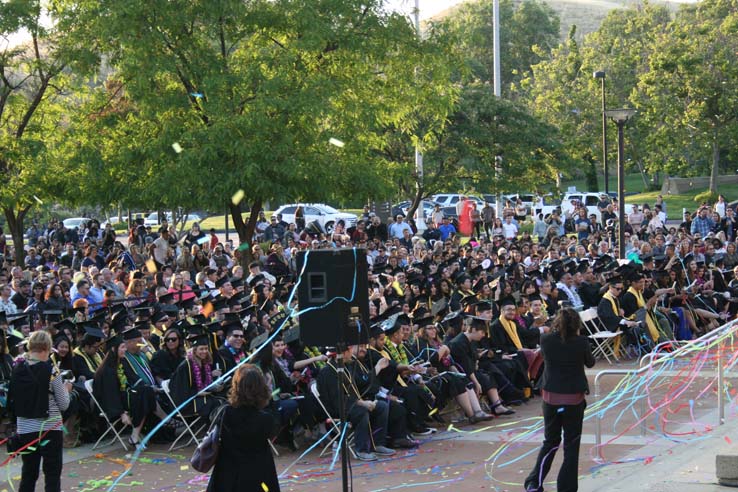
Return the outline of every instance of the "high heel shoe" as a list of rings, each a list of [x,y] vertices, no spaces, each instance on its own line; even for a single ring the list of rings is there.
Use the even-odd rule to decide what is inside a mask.
[[[498,412],[497,409],[503,405],[502,401],[498,401],[498,402],[492,405],[492,409],[495,416],[511,415],[516,413],[515,411],[511,409],[507,409],[504,411]]]

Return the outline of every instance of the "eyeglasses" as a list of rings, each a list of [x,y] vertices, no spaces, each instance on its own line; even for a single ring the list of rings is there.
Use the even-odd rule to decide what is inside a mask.
[[[179,340],[177,337],[168,337],[170,338],[165,338],[165,342],[175,342]]]
[[[623,289],[622,285],[621,287],[614,286],[613,289],[617,291],[622,291]]]

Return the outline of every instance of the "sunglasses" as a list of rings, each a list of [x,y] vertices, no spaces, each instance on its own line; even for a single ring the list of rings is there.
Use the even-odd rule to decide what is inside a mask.
[[[165,339],[165,342],[175,342],[179,340],[177,337],[170,337]]]
[[[230,336],[234,338],[244,338],[244,335],[231,334]]]

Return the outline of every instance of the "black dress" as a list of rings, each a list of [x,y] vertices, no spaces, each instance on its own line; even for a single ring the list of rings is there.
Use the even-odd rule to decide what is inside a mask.
[[[150,387],[140,385],[134,390],[131,385],[130,377],[125,390],[121,391],[119,379],[116,369],[109,367],[105,367],[96,373],[93,385],[94,394],[106,414],[111,420],[115,420],[125,411],[129,412],[134,427],[138,427],[144,418],[156,409],[156,398]]]
[[[221,432],[221,447],[207,488],[207,492],[258,492],[265,490],[272,492],[279,492],[280,488],[275,465],[267,440],[278,424],[271,413],[251,407],[234,408],[229,405],[225,410]]]

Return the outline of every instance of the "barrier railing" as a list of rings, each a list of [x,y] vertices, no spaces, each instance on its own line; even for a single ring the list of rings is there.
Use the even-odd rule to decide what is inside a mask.
[[[664,361],[686,356],[693,356],[696,351],[713,349],[712,345],[718,340],[716,363],[718,403],[718,426],[725,423],[725,404],[724,397],[725,393],[723,339],[728,336],[738,332],[738,320],[733,320],[694,340],[681,343],[679,347],[670,352],[663,352],[662,349],[671,342],[660,343],[652,353],[646,355],[640,360],[638,369],[605,369],[596,375],[594,381],[594,393],[595,401],[599,402],[601,397],[601,379],[606,376],[618,375],[625,377],[647,374]],[[602,450],[602,420],[607,408],[597,412],[595,423],[595,445],[599,457],[603,459]],[[646,434],[646,418],[647,414],[645,394],[640,401],[641,436]]]

